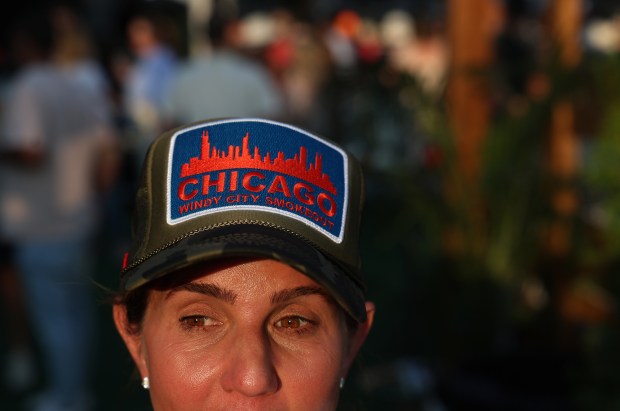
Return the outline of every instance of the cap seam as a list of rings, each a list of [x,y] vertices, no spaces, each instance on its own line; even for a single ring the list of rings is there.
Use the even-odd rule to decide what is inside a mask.
[[[233,225],[246,224],[250,224],[279,229],[305,241],[307,241],[304,237],[293,231],[272,223],[268,223],[258,220],[235,220],[203,227],[188,232],[183,235],[176,238],[153,250],[152,251],[127,265],[121,272],[121,276],[135,268],[142,263],[157,254],[184,239],[204,231]],[[323,252],[321,248],[313,244],[313,246]]]

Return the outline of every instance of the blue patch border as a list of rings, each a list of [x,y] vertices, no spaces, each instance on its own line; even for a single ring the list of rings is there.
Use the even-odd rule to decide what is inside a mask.
[[[286,124],[268,120],[252,118],[245,118],[241,119],[232,119],[209,122],[198,124],[191,127],[184,128],[175,132],[170,141],[167,170],[166,197],[166,221],[168,225],[175,225],[181,223],[206,215],[218,213],[233,210],[246,210],[253,211],[257,210],[271,213],[279,215],[285,215],[295,220],[303,223],[319,232],[338,244],[342,243],[344,238],[345,226],[348,212],[349,190],[349,174],[348,155],[342,149],[319,137],[296,127]],[[315,140],[331,148],[340,154],[343,158],[344,193],[342,211],[342,219],[340,227],[340,234],[336,236],[315,223],[297,214],[289,212],[285,209],[277,209],[273,207],[254,205],[245,205],[225,206],[214,209],[207,209],[182,217],[177,218],[173,220],[171,207],[172,201],[172,195],[171,191],[173,155],[177,137],[189,131],[207,127],[239,122],[260,123],[270,124],[280,126],[302,134]]]

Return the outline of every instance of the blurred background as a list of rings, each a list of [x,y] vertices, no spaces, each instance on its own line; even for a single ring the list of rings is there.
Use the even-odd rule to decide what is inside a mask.
[[[130,218],[140,161],[149,142],[160,132],[188,121],[221,116],[258,116],[289,122],[344,144],[363,164],[368,182],[362,247],[369,298],[377,303],[376,323],[343,392],[341,410],[620,410],[620,333],[617,310],[620,288],[620,4],[612,0],[227,0],[82,0],[3,2],[0,27],[0,404],[1,410],[149,410],[148,399],[112,323],[110,303],[130,235]]]

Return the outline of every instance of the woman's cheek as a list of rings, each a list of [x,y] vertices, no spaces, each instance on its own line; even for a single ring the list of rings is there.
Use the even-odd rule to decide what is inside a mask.
[[[145,342],[151,382],[151,393],[164,393],[175,401],[189,401],[194,394],[202,393],[201,398],[207,392],[214,383],[216,376],[222,363],[222,356],[225,352],[220,341],[223,335],[188,333],[172,327],[168,327],[166,331],[156,331],[146,336]]]
[[[302,410],[334,410],[338,401],[339,393],[337,381],[339,377],[338,367],[334,364],[338,364],[337,359],[330,355],[312,355],[311,357],[302,359],[298,358],[294,361],[286,361],[286,366],[280,369],[280,374],[282,382],[282,390],[281,395],[285,398],[287,403],[291,405],[291,409]],[[328,358],[334,358],[335,361],[330,364],[322,360]]]
[[[284,388],[296,393],[295,395],[302,397],[310,397],[332,392],[334,387],[337,387],[342,372],[343,354],[340,345],[322,340],[295,342],[287,340],[274,349],[274,361]]]
[[[151,390],[152,394],[156,393],[159,398],[153,398],[154,402],[169,404],[179,410],[179,404],[185,404],[186,408],[181,409],[191,410],[203,403],[216,387],[217,377],[220,373],[221,356],[218,351],[212,348],[208,350],[196,348],[177,349],[180,347],[171,345],[168,349],[159,351],[159,357],[151,362],[152,373],[154,377],[151,381]]]

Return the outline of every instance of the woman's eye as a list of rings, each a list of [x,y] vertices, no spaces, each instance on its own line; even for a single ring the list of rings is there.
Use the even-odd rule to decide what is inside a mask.
[[[206,316],[195,315],[191,316],[181,317],[180,321],[182,325],[188,328],[202,328],[219,325],[220,322],[210,317]]]
[[[300,329],[309,325],[310,325],[310,321],[298,316],[290,316],[281,319],[276,322],[275,326],[279,328],[283,328],[295,330]]]

